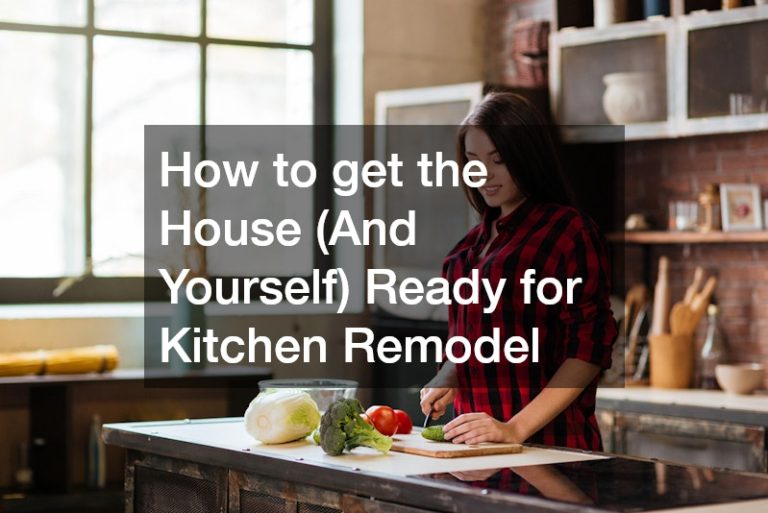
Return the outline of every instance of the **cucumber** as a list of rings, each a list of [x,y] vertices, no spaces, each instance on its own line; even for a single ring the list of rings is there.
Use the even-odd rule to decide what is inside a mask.
[[[444,425],[436,425],[425,428],[421,431],[421,436],[429,440],[441,442],[445,441],[444,432]]]

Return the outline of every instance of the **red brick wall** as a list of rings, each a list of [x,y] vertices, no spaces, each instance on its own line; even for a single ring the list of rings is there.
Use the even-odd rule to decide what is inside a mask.
[[[662,228],[666,226],[668,202],[673,199],[695,199],[708,183],[760,183],[764,199],[768,193],[768,132],[744,134],[707,136],[673,140],[631,142],[626,145],[626,185],[623,191],[627,212],[644,212],[652,215]],[[719,278],[717,297],[722,309],[722,323],[735,361],[761,361],[768,364],[768,244],[728,244],[724,245],[665,246],[653,248],[654,262],[661,253],[670,257],[674,300],[680,300],[697,264],[703,266],[708,272],[717,274]],[[628,249],[626,264],[626,284],[641,280],[641,257],[639,249]],[[703,337],[703,322],[699,335],[699,343]]]

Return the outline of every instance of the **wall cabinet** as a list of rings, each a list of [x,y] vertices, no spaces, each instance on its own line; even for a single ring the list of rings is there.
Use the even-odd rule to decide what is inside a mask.
[[[550,35],[550,95],[555,118],[563,127],[564,139],[577,142],[670,138],[703,134],[768,130],[768,35],[768,4],[723,11],[696,11],[671,17],[660,17],[611,25],[602,29],[566,27]],[[620,98],[614,97],[612,114],[610,97],[606,95],[610,83]]]

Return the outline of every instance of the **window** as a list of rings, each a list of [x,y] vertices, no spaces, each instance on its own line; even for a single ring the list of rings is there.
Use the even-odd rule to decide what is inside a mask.
[[[0,139],[3,143],[3,157],[0,161],[0,217],[3,229],[0,256],[0,303],[49,302],[61,277],[89,275],[58,300],[62,301],[113,300],[142,300],[145,283],[142,277],[142,222],[143,125],[148,124],[330,124],[331,101],[330,30],[331,0],[27,0],[0,0]],[[315,211],[330,201],[326,191],[317,190]]]

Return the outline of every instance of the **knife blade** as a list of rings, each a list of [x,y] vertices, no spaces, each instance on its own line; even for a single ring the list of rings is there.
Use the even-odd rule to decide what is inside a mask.
[[[423,428],[427,428],[430,422],[433,411],[433,410],[431,407],[428,413],[425,418],[423,425]]]

